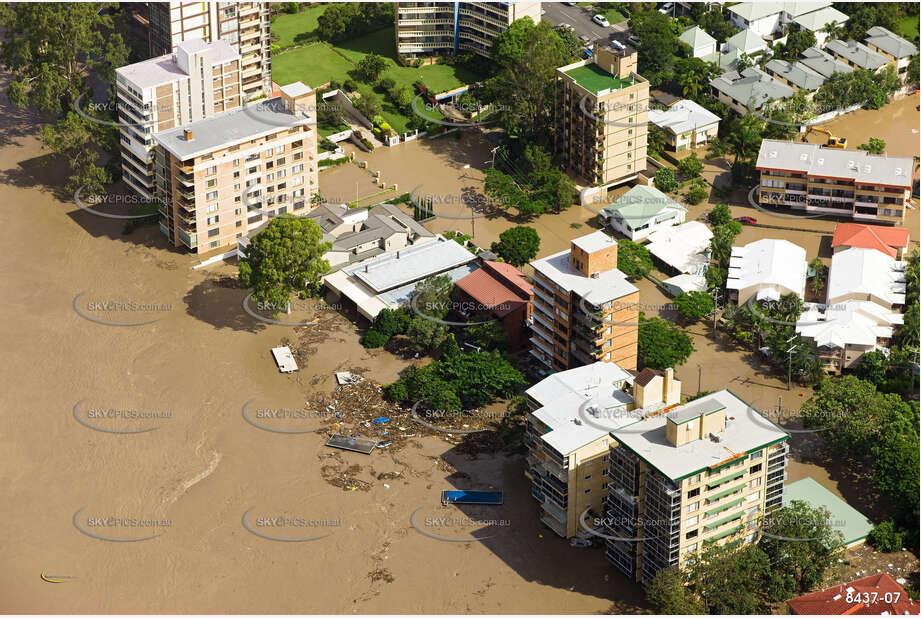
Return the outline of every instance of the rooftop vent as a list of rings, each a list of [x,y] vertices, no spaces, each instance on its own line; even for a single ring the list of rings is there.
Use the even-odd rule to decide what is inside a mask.
[[[188,128],[184,128],[186,129],[183,129],[183,136],[186,141],[193,141],[194,139],[194,135],[192,130]]]
[[[600,271],[596,271],[591,273],[591,278],[596,279],[598,279],[600,276]]]
[[[897,168],[895,169],[895,173],[898,177],[899,176],[903,175],[903,169],[901,168]]]
[[[803,161],[807,161],[808,159],[808,154],[806,153],[804,153],[800,155],[800,160]]]
[[[770,151],[768,154],[769,158],[776,158],[778,153],[777,152],[775,149],[774,151]]]
[[[708,435],[713,442],[718,443],[722,442],[722,437],[716,433],[712,432]]]

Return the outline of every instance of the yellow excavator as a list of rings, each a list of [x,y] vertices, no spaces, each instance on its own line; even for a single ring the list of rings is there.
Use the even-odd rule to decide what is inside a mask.
[[[832,134],[829,130],[819,127],[810,126],[803,135],[802,141],[806,142],[809,134],[813,132],[821,133],[827,135],[827,140],[826,147],[830,148],[847,149],[847,137],[838,137]]]

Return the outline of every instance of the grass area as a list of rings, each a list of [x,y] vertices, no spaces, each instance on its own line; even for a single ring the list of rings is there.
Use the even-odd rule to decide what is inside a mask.
[[[277,83],[283,85],[296,81],[301,81],[314,88],[322,85],[334,79],[341,82],[348,78],[348,72],[355,68],[350,62],[338,54],[325,43],[317,43],[275,55],[272,59],[272,79]]]
[[[604,8],[599,14],[605,16],[610,24],[613,25],[623,21],[627,18],[622,15],[619,11],[613,8]]]
[[[318,25],[318,18],[328,6],[325,5],[315,5],[302,9],[299,13],[293,14],[281,13],[271,21],[271,32],[275,43],[283,50],[289,47],[306,43],[316,39],[314,32]]]
[[[898,19],[896,33],[911,42],[918,43],[919,39],[919,15],[912,16],[906,16]]]
[[[318,123],[318,132],[320,136],[324,138],[339,132],[347,130],[350,128],[348,125],[344,124],[337,126],[322,123]]]
[[[584,88],[596,94],[603,90],[618,90],[630,85],[630,81],[621,79],[613,76],[602,69],[595,64],[591,64],[566,71],[566,74],[576,80],[577,83]]]
[[[438,65],[429,65],[417,68],[400,66],[397,61],[395,52],[394,29],[390,27],[332,46],[322,41],[273,55],[273,80],[282,85],[297,81],[301,81],[315,88],[332,81],[343,83],[348,79],[356,79],[354,66],[370,53],[380,54],[388,65],[380,76],[392,78],[397,84],[411,87],[414,82],[420,80],[433,92],[438,93],[477,81],[480,77],[460,66]],[[400,133],[406,132],[410,118],[398,110],[381,90],[375,91],[382,103],[383,115],[394,130]],[[272,34],[281,38],[282,34],[276,31],[276,24],[285,17],[303,19],[305,11],[299,14],[279,17],[272,24]],[[283,22],[288,38],[296,29],[288,22]],[[363,84],[362,90],[368,91],[371,87]]]

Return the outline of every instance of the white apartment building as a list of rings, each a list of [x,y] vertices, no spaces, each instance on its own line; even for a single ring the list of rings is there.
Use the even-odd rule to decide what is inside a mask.
[[[240,72],[240,56],[225,40],[207,44],[201,40],[191,40],[178,43],[175,52],[116,69],[116,90],[123,178],[127,184],[145,198],[150,198],[154,191],[153,151],[155,146],[153,134],[239,107],[242,103]]]
[[[209,42],[224,40],[240,53],[242,90],[248,96],[268,95],[272,93],[270,14],[268,2],[177,2],[149,2],[150,25],[149,42],[151,57],[172,53],[181,41],[199,39]]]

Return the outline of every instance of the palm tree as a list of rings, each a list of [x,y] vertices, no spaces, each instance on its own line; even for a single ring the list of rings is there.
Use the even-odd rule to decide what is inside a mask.
[[[824,25],[823,29],[827,34],[829,39],[837,39],[843,36],[845,29],[844,25],[836,22],[829,22]]]
[[[702,73],[693,69],[689,69],[679,77],[679,83],[682,87],[682,91],[684,96],[693,100],[700,94],[705,77]]]

